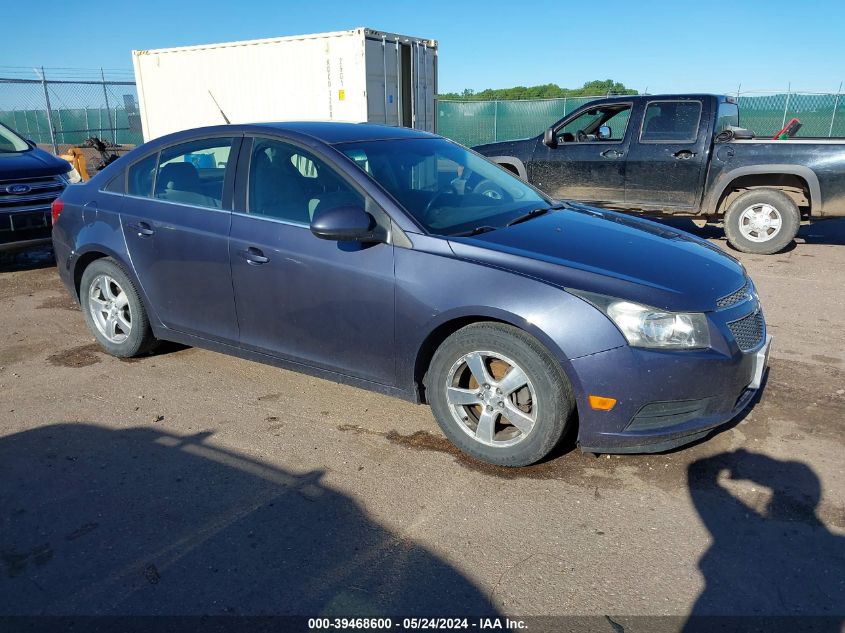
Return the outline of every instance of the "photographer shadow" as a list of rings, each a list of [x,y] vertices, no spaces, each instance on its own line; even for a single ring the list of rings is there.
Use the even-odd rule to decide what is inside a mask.
[[[712,535],[712,543],[698,563],[705,580],[705,588],[698,598],[684,631],[745,631],[761,625],[768,631],[840,631],[845,617],[845,538],[832,533],[817,515],[822,491],[821,482],[813,470],[803,462],[779,460],[762,454],[738,450],[701,459],[688,466],[688,483],[693,502],[704,524]]]
[[[458,570],[407,535],[395,533],[373,521],[356,501],[323,483],[323,472],[294,473],[210,444],[207,433],[183,436],[143,427],[114,430],[85,422],[42,426],[0,438],[0,624],[4,616],[138,616],[142,615],[351,617],[426,616],[439,613],[495,615],[496,611],[486,596]]]

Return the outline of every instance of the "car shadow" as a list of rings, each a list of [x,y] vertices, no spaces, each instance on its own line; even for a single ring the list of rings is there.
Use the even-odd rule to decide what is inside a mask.
[[[296,474],[208,444],[209,434],[182,436],[143,427],[114,430],[93,424],[73,422],[40,427],[0,438],[0,616],[19,615],[295,615],[311,617],[428,616],[435,614],[496,615],[495,606],[467,577],[408,536],[394,533],[373,521],[358,502],[322,483],[323,471]]]
[[[700,459],[688,466],[688,487],[695,507],[712,538],[711,547],[700,557],[699,568],[704,577],[705,587],[695,603],[685,627],[684,632],[759,630],[774,631],[840,631],[845,618],[845,538],[831,532],[816,514],[822,491],[820,479],[808,465],[798,461],[787,461],[741,449]]]
[[[44,247],[32,248],[20,251],[0,253],[0,273],[32,270],[44,268],[55,267],[55,259],[52,247],[46,246]]]

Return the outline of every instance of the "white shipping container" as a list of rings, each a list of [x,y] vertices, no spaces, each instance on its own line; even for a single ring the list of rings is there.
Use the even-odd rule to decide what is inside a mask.
[[[200,126],[223,124],[226,116],[231,123],[307,120],[329,120],[383,123],[434,132],[436,119],[437,67],[437,42],[361,28],[348,31],[132,52],[144,138],[148,140],[173,132]]]

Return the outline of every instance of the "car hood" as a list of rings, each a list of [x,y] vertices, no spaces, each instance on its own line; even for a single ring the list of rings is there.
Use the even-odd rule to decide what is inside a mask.
[[[29,151],[9,153],[0,153],[0,180],[8,180],[24,178],[35,178],[41,176],[50,176],[67,173],[71,168],[70,164],[66,161],[58,158],[38,148],[34,148]]]
[[[688,233],[666,227],[658,223],[606,210],[572,204],[566,208],[512,226],[471,237],[450,237],[450,244],[456,256],[524,274],[562,287],[599,293],[673,311],[710,311],[716,309],[716,300],[742,288],[746,279],[744,268],[738,261],[715,246]]]

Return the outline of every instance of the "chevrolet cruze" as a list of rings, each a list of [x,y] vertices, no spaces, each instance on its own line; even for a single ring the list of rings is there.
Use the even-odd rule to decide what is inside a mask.
[[[770,343],[756,290],[739,262],[701,239],[645,220],[550,198],[469,150],[436,135],[396,127],[338,123],[289,123],[221,126],[181,132],[145,143],[106,168],[86,184],[70,187],[53,205],[53,238],[59,271],[100,345],[114,356],[129,357],[151,351],[158,340],[169,340],[226,353],[429,404],[445,435],[463,451],[482,460],[511,467],[542,460],[572,428],[582,450],[599,453],[663,451],[692,441],[740,414],[761,387]]]

